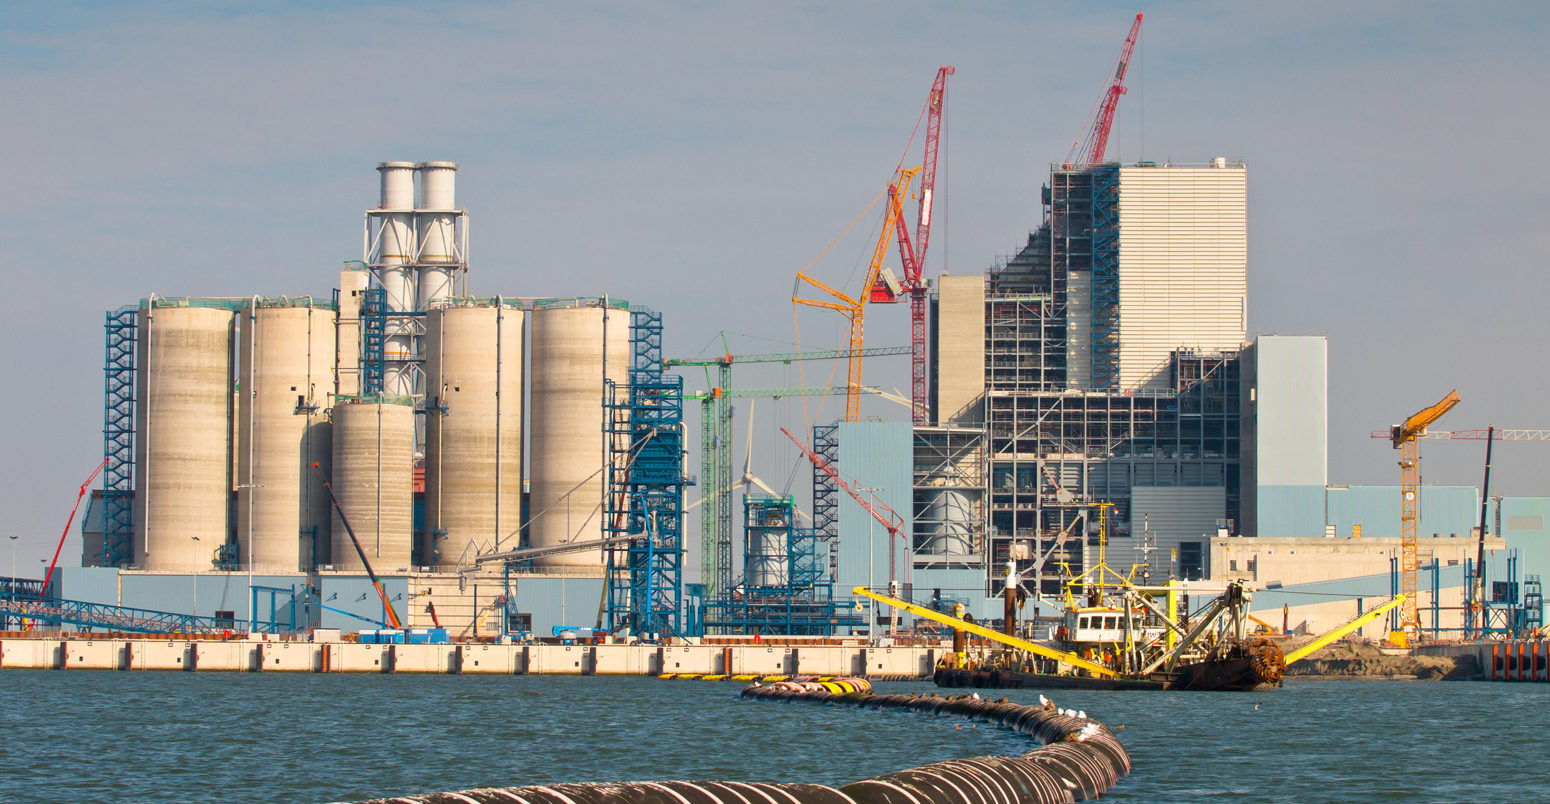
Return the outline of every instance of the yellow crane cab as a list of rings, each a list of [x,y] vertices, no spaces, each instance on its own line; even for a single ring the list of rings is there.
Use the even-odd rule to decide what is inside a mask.
[[[1126,641],[1125,612],[1113,607],[1084,607],[1070,610],[1065,613],[1063,623],[1056,633],[1056,639],[1079,646],[1122,643]],[[1154,640],[1161,635],[1163,629],[1147,623],[1139,611],[1132,611],[1129,630],[1132,639],[1144,642]]]

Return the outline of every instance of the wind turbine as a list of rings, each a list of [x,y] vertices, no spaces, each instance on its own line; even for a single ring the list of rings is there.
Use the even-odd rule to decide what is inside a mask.
[[[753,437],[754,411],[754,400],[749,399],[748,427],[745,436],[745,460],[742,476],[725,487],[712,492],[717,495],[730,493],[740,488],[746,492],[751,486],[774,496],[783,496],[762,479],[753,473],[751,467],[754,443]],[[702,504],[711,495],[707,494],[685,506],[684,511],[692,510]],[[795,514],[809,521],[813,520],[811,516],[794,505]]]

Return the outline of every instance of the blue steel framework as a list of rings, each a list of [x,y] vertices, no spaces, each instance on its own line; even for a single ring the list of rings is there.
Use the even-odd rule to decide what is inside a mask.
[[[682,634],[683,488],[689,482],[684,471],[684,443],[682,425],[683,379],[663,375],[661,347],[662,323],[660,312],[637,307],[631,311],[632,359],[627,390],[605,380],[605,401],[610,452],[604,508],[604,537],[645,534],[649,537],[608,551],[607,612],[611,631],[627,627],[632,634]]]
[[[745,585],[731,594],[708,599],[704,604],[704,625],[707,632],[740,634],[828,636],[845,627],[859,627],[865,622],[846,607],[838,606],[833,597],[833,582],[828,569],[833,553],[830,545],[812,528],[794,528],[795,512],[794,497],[751,494],[744,496],[745,553],[771,536],[784,539],[787,547],[784,585],[752,586],[754,571],[745,572]],[[752,556],[745,556],[745,566],[752,568]]]
[[[0,591],[0,615],[114,631],[146,633],[218,633],[237,630],[233,620],[173,613],[43,597],[23,592]],[[255,633],[277,633],[281,630],[276,624],[259,622],[253,625]]]
[[[1113,390],[1118,388],[1119,315],[1118,266],[1118,167],[1115,163],[1092,167],[1090,173],[1092,182],[1091,297],[1092,319],[1091,323],[1092,385],[1095,389]]]
[[[108,460],[102,476],[103,542],[103,563],[108,566],[118,566],[132,562],[135,413],[135,371],[138,305],[130,305],[105,314],[104,456]]]
[[[384,349],[387,314],[384,288],[378,287],[367,287],[363,294],[361,313],[362,317],[361,390],[363,394],[383,394],[385,368],[385,353]]]
[[[828,574],[831,585],[837,578],[837,542],[839,530],[838,497],[838,488],[833,478],[815,464],[812,468],[813,498],[813,529],[816,539],[829,543]],[[838,468],[839,455],[838,424],[814,426],[812,432],[814,453],[825,459],[831,467]]]

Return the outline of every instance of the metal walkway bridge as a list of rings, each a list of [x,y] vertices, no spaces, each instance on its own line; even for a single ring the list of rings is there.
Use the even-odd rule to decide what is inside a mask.
[[[0,585],[0,616],[89,627],[122,632],[202,634],[220,634],[224,632],[250,630],[255,633],[281,633],[287,630],[281,623],[259,621],[251,625],[230,620],[50,598],[24,591],[8,589]]]

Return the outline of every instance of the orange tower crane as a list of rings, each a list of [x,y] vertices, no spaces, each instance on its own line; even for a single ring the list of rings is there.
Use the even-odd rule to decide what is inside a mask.
[[[1481,512],[1477,540],[1477,550],[1474,574],[1470,581],[1473,587],[1472,597],[1478,607],[1483,603],[1485,596],[1485,541],[1491,467],[1492,444],[1496,441],[1550,441],[1550,429],[1500,429],[1493,426],[1486,428],[1447,430],[1430,430],[1416,435],[1414,439],[1445,440],[1486,440],[1484,483],[1481,489]],[[1478,626],[1484,628],[1483,608],[1466,612],[1465,628],[1467,632],[1477,627],[1475,615],[1482,614]],[[1393,430],[1373,430],[1370,436],[1375,439],[1391,439]]]
[[[1427,427],[1434,423],[1461,401],[1455,389],[1437,403],[1412,415],[1401,424],[1391,427],[1389,437],[1394,447],[1401,451],[1400,465],[1402,475],[1401,498],[1401,592],[1404,597],[1400,629],[1412,640],[1420,635],[1420,625],[1417,597],[1418,541],[1417,537],[1420,476],[1418,440],[1426,435]]]
[[[849,336],[846,405],[845,422],[856,422],[859,418],[859,401],[861,390],[861,373],[864,342],[864,308],[868,292],[877,283],[895,225],[902,211],[902,199],[919,168],[910,168],[899,171],[889,185],[887,191],[887,205],[881,232],[872,255],[861,298],[855,298],[802,272],[797,275],[798,285],[805,283],[831,297],[830,299],[806,299],[794,294],[792,299],[795,304],[838,311],[849,319]]]

